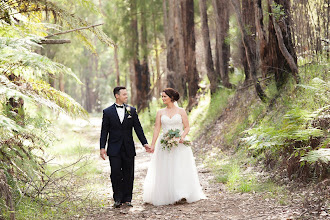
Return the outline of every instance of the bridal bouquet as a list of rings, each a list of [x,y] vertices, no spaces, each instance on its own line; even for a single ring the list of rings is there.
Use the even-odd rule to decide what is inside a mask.
[[[170,151],[173,147],[177,147],[179,143],[180,134],[180,130],[178,129],[172,130],[174,129],[170,129],[168,132],[163,135],[163,139],[160,140],[161,146],[162,144],[162,149],[164,150],[166,149]],[[190,141],[184,141],[183,144],[187,146],[190,145]]]

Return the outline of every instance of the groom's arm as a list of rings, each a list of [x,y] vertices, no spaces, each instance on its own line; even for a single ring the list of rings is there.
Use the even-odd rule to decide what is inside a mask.
[[[143,129],[139,120],[138,114],[137,113],[135,108],[134,111],[135,109],[135,113],[132,114],[133,120],[133,126],[136,134],[140,141],[143,146],[146,146],[144,145],[148,144],[147,140],[144,134]]]
[[[105,160],[106,153],[105,148],[108,136],[109,130],[110,121],[108,117],[103,110],[103,114],[102,123],[100,139],[100,156]]]

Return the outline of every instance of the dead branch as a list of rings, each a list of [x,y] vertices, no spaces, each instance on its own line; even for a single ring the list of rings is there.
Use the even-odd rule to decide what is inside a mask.
[[[65,34],[72,32],[73,32],[85,29],[93,28],[97,26],[103,25],[105,23],[101,23],[101,24],[90,25],[90,26],[78,28],[65,31],[61,32],[60,32],[46,36],[45,38],[49,38],[55,36]]]
[[[71,40],[65,39],[43,39],[45,40],[41,40],[40,44],[60,44],[71,43]]]

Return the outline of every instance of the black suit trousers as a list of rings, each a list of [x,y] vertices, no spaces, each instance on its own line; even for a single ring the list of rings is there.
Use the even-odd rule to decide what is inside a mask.
[[[111,174],[110,177],[112,185],[113,191],[113,197],[116,202],[120,202],[124,203],[127,202],[131,202],[132,198],[134,178],[134,161],[135,157],[128,157],[126,153],[124,145],[123,147],[122,145],[119,154],[115,156],[109,156],[111,170]]]

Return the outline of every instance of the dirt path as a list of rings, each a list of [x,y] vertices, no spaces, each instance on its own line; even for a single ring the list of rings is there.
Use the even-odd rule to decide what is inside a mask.
[[[113,209],[112,191],[109,177],[110,173],[109,163],[98,158],[98,151],[96,148],[96,159],[102,172],[99,177],[95,178],[95,181],[99,181],[99,188],[94,191],[100,202],[101,207],[88,209],[86,216],[80,216],[79,219],[173,219],[260,219],[297,219],[301,214],[302,210],[299,204],[289,206],[281,205],[274,199],[265,198],[264,194],[258,193],[235,193],[227,191],[223,184],[215,182],[212,172],[203,166],[200,159],[196,158],[196,163],[198,167],[200,181],[208,200],[203,200],[189,204],[187,203],[156,207],[148,204],[144,204],[142,200],[142,195],[143,183],[147,170],[151,155],[145,152],[141,145],[137,145],[137,155],[135,161],[136,164],[135,173],[134,194],[132,204],[135,206],[131,208],[124,206],[118,209]],[[94,131],[99,131],[100,119],[92,118],[91,121],[93,129],[88,135],[93,136],[93,140],[97,140],[97,135]]]

